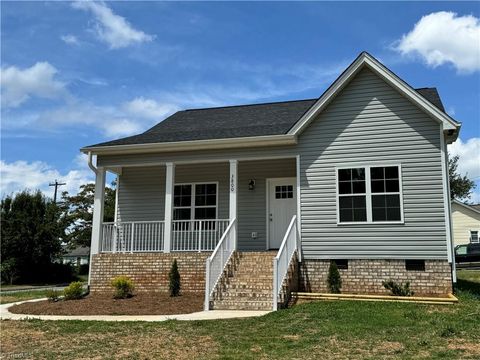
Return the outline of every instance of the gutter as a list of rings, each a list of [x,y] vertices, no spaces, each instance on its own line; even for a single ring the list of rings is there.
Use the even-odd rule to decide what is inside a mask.
[[[92,156],[92,152],[90,150],[88,153],[88,165],[91,170],[96,174],[98,173],[98,169],[94,166],[92,160],[93,160]]]

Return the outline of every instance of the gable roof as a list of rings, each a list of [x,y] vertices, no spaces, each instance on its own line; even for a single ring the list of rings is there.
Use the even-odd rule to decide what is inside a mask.
[[[418,92],[387,68],[371,55],[366,52],[362,52],[352,63],[331,85],[311,108],[302,117],[289,132],[289,134],[295,135],[300,133],[341,91],[355,76],[363,68],[367,67],[391,86],[421,109],[433,119],[442,124],[444,131],[450,131],[452,136],[449,140],[455,140],[461,125],[453,119],[441,109],[440,109],[422,95],[430,92],[423,89]]]
[[[271,145],[292,144],[296,143],[296,136],[318,115],[364,66],[368,67],[439,122],[443,124],[443,129],[451,131],[450,140],[456,138],[460,124],[447,115],[436,88],[413,89],[365,51],[357,58],[318,99],[312,99],[200,109],[179,111],[143,133],[136,135],[81,148],[83,152],[139,151],[172,150],[191,150],[196,149],[242,145]]]
[[[455,199],[451,202],[454,203],[465,208],[474,212],[480,214],[480,204],[476,204],[470,205],[464,203],[456,199]]]

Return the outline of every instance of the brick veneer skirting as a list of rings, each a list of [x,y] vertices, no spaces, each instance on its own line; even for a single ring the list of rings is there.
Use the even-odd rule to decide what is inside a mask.
[[[452,292],[452,284],[450,272],[450,266],[448,262],[443,260],[425,260],[425,271],[405,271],[405,260],[373,260],[357,259],[348,261],[348,269],[339,269],[342,281],[342,293],[358,293],[387,294],[390,292],[382,286],[382,281],[387,280],[391,280],[404,283],[408,281],[412,290],[418,295],[444,295]],[[300,267],[300,290],[308,292],[328,292],[327,283],[327,277],[330,260],[304,260]]]
[[[171,253],[167,254],[161,253],[109,254],[98,254],[93,257],[90,287],[92,292],[112,292],[113,290],[110,284],[111,280],[117,276],[122,275],[129,276],[134,282],[136,292],[169,292],[168,287],[169,283],[168,276],[173,260],[176,258],[181,279],[181,290],[185,292],[190,292],[203,293],[205,288],[205,280],[206,260],[210,253],[201,253],[189,252],[187,253]]]

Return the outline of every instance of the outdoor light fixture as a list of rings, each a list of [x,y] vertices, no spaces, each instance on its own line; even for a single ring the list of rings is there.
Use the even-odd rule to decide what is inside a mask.
[[[256,185],[255,179],[250,179],[249,182],[248,187],[249,185],[249,190],[254,190],[255,188],[255,183]]]

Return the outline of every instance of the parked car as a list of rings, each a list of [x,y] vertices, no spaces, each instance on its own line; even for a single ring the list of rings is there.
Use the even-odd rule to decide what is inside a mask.
[[[455,247],[455,260],[457,263],[474,262],[480,262],[480,243],[471,243],[469,244],[459,245]]]

